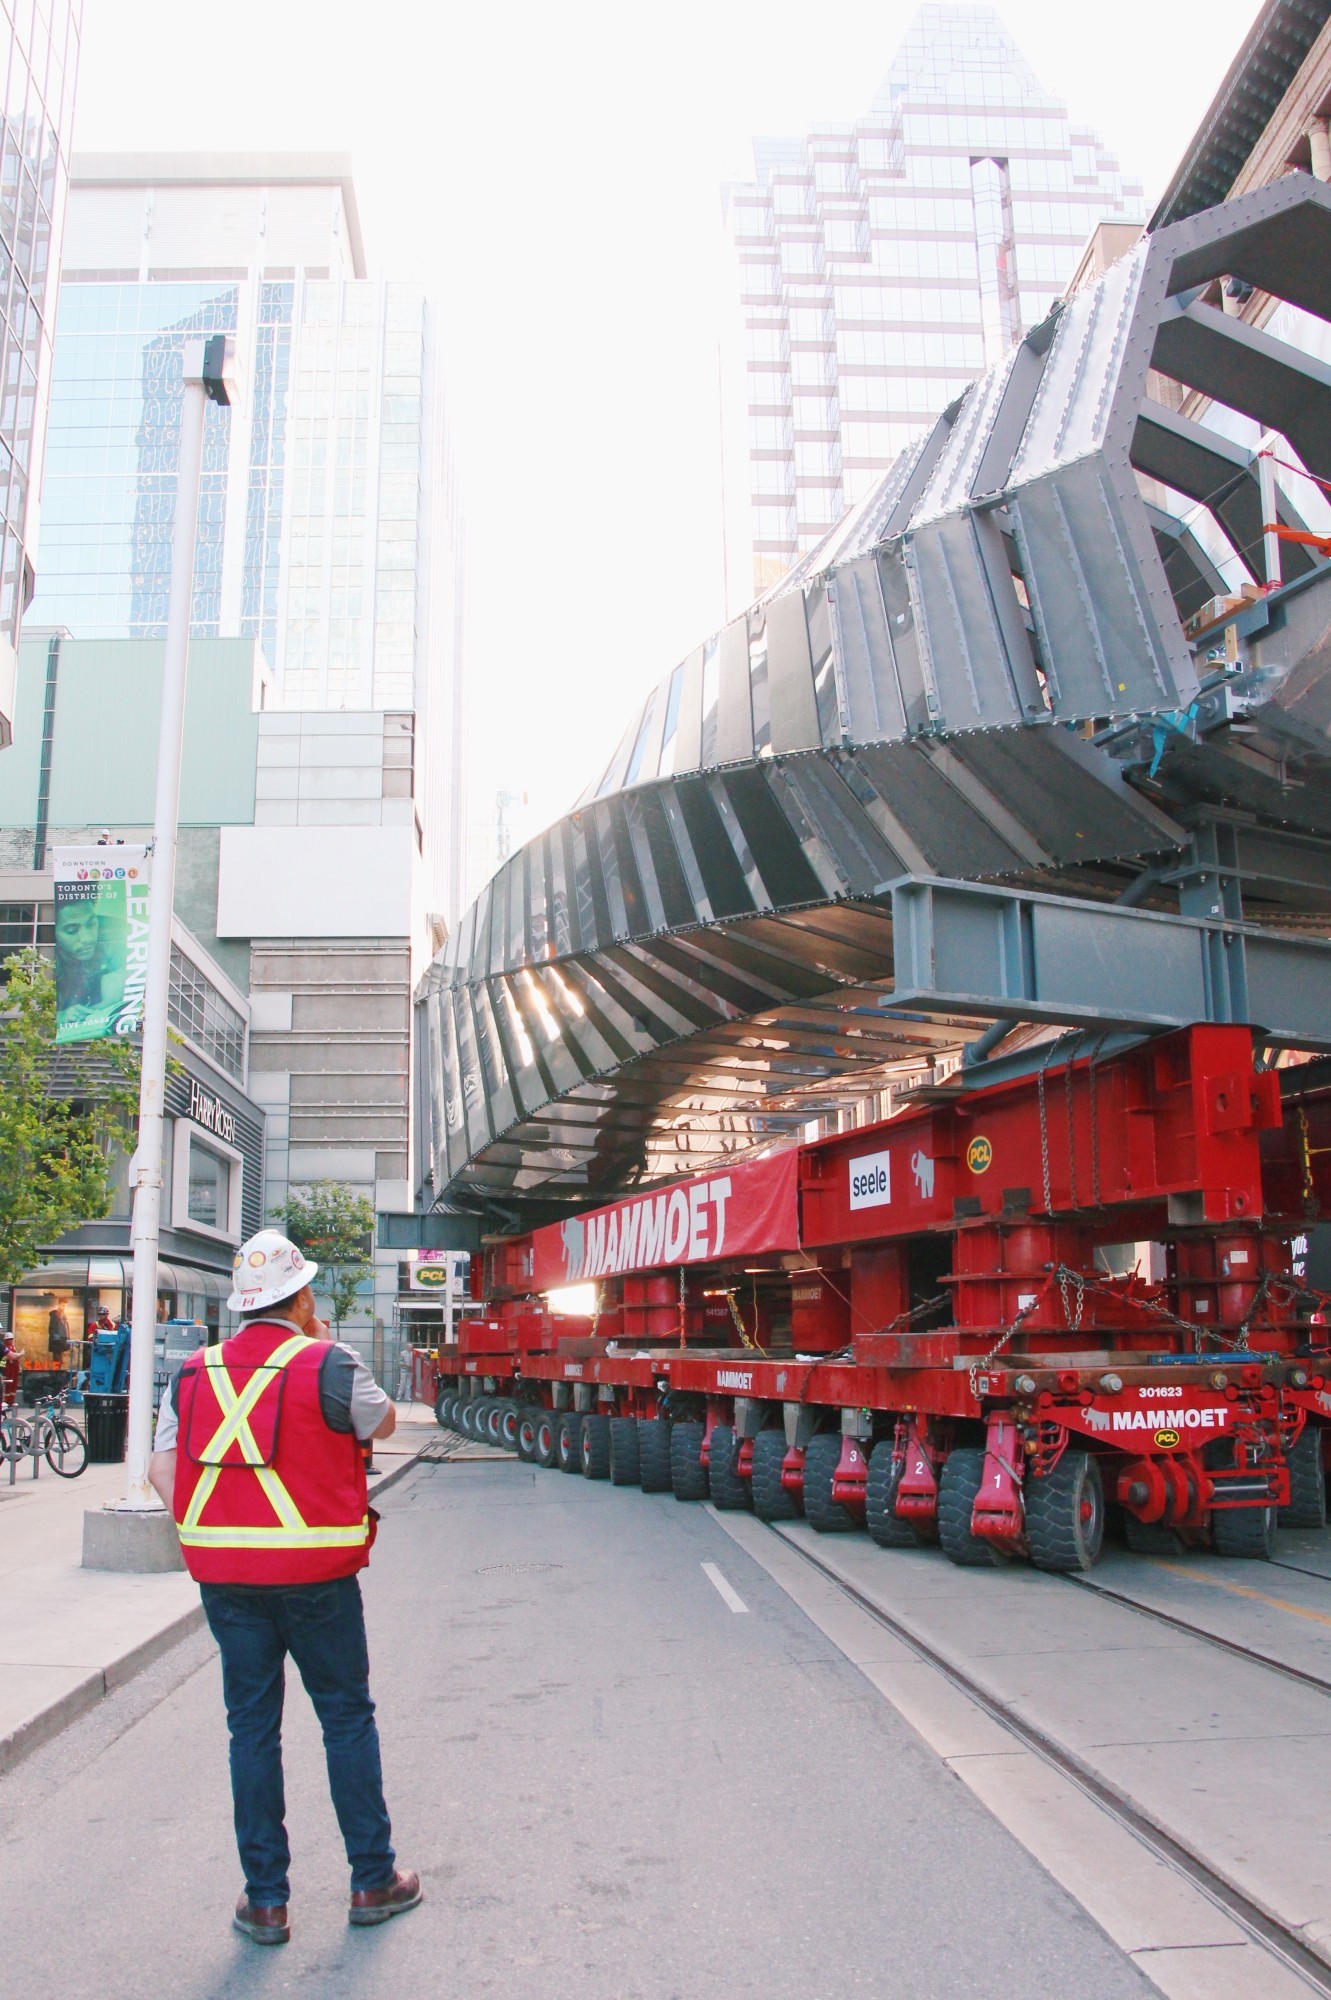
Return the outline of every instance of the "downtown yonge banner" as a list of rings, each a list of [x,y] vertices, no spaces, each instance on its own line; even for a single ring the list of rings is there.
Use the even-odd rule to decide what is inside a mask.
[[[535,1230],[531,1239],[533,1289],[542,1292],[615,1274],[715,1261],[723,1257],[798,1249],[798,1148],[771,1158],[733,1166],[724,1173],[696,1179]]]
[[[138,1029],[142,1016],[146,974],[149,896],[149,850],[141,845],[95,845],[84,847],[58,847],[53,850],[57,1044],[129,1035]]]

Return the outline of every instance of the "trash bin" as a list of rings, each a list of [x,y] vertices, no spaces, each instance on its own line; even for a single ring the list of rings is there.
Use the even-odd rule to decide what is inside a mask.
[[[124,1458],[126,1442],[128,1393],[99,1393],[87,1391],[84,1397],[89,1462],[98,1464],[121,1463]]]

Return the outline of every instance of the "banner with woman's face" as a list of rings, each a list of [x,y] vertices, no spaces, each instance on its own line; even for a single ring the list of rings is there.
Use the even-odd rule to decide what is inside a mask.
[[[55,944],[57,1044],[133,1033],[141,1021],[147,956],[149,889],[148,849],[141,845],[87,846],[54,849]]]

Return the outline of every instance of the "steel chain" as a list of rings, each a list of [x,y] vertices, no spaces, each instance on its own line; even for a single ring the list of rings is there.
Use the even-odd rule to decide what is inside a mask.
[[[941,1305],[950,1303],[950,1294],[945,1292],[936,1295],[904,1311],[882,1328],[876,1329],[877,1333],[890,1333],[907,1325],[916,1317]]]
[[[1051,1287],[1055,1274],[1050,1273],[1039,1290],[1017,1314],[1010,1324],[1005,1328],[985,1355],[973,1363],[968,1370],[968,1381],[973,1395],[979,1398],[978,1377],[983,1373],[987,1373],[992,1363],[1006,1348],[1024,1323],[1036,1310],[1041,1300]]]
[[[757,1323],[755,1317],[755,1333],[752,1338],[745,1329],[737,1304],[735,1290],[726,1290],[725,1295],[733,1321],[743,1346],[760,1354],[765,1354],[765,1350],[761,1347],[756,1338]]]
[[[1047,1215],[1052,1212],[1052,1197],[1049,1152],[1048,1125],[1045,1087],[1047,1070],[1056,1044],[1052,1042],[1047,1045],[1044,1057],[1037,1072],[1037,1090],[1040,1132],[1043,1193],[1043,1212]]]
[[[1083,1275],[1074,1271],[1069,1267],[1059,1265],[1057,1275],[1065,1318],[1070,1329],[1075,1332],[1080,1330],[1084,1308],[1086,1287]],[[1075,1311],[1069,1302],[1069,1292],[1074,1289],[1076,1294]]]
[[[1226,1345],[1235,1345],[1221,1336],[1218,1329],[1206,1328],[1185,1319],[1161,1303],[1137,1296],[1128,1301],[1134,1309],[1150,1314],[1193,1335],[1195,1352],[1200,1353],[1205,1339],[1220,1340]],[[1055,1274],[1061,1281],[1065,1276],[1078,1285],[1082,1294],[1091,1293],[1107,1297],[1120,1305],[1125,1303],[1125,1295],[1108,1285],[1060,1264]]]

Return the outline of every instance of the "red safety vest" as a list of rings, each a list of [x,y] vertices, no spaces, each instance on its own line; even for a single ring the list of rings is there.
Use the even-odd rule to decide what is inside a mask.
[[[200,1350],[182,1365],[176,1387],[179,1424],[173,1506],[187,1568],[196,1580],[230,1584],[289,1586],[328,1580],[355,1572],[368,1562],[369,1527],[366,1478],[360,1445],[354,1435],[333,1432],[322,1417],[318,1374],[331,1345],[277,1325],[257,1321],[221,1345]]]

